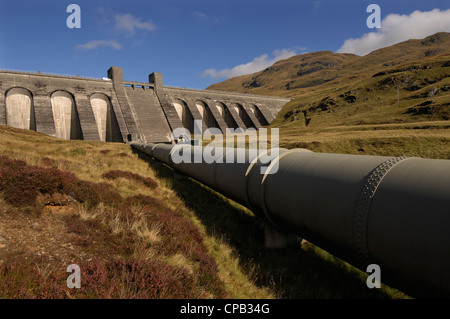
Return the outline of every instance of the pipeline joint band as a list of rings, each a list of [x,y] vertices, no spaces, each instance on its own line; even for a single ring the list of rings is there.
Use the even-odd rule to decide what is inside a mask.
[[[361,267],[365,267],[370,264],[370,258],[368,250],[367,235],[367,229],[369,213],[372,201],[378,187],[385,176],[394,166],[403,161],[413,157],[394,157],[380,164],[372,171],[371,171],[364,184],[358,197],[355,208],[353,219],[353,243],[357,258],[357,261]]]
[[[265,189],[267,181],[272,173],[272,171],[275,167],[279,168],[278,166],[283,158],[293,154],[300,153],[313,153],[312,151],[304,149],[294,149],[284,152],[274,159],[273,159],[271,163],[267,169],[263,177],[261,182],[260,193],[260,200],[261,200],[260,204],[263,211],[265,217],[268,222],[272,224],[272,226],[280,228],[273,220],[270,215],[269,211],[266,204],[265,195]]]

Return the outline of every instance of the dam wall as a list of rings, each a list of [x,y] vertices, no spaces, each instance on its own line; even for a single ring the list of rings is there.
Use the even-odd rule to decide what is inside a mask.
[[[93,141],[120,142],[171,142],[171,133],[174,129],[183,127],[194,133],[195,121],[201,121],[203,130],[214,127],[224,132],[228,128],[258,128],[270,124],[281,109],[291,99],[209,90],[198,90],[168,87],[163,86],[162,73],[150,73],[148,82],[124,81],[122,67],[112,67],[107,71],[108,77],[102,79],[84,78],[77,76],[68,76],[8,71],[0,71],[0,125],[7,125],[22,129],[28,129],[63,139],[79,139]]]

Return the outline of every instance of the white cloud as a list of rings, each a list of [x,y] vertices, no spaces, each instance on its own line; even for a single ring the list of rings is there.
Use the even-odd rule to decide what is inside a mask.
[[[130,36],[134,35],[136,32],[136,30],[148,31],[149,32],[154,31],[156,28],[155,24],[151,20],[142,22],[141,19],[130,14],[119,14],[114,16],[115,25],[114,28],[118,31],[126,34]]]
[[[450,9],[443,11],[439,9],[425,12],[419,11],[415,11],[409,15],[390,14],[383,19],[381,23],[381,28],[374,32],[366,33],[360,38],[355,38],[347,39],[337,52],[340,53],[352,53],[360,55],[365,55],[375,50],[411,39],[421,39],[433,34],[440,32],[450,32]]]
[[[210,16],[202,12],[196,11],[191,14],[198,20],[210,22],[212,22],[216,24],[220,24],[224,22],[224,17],[222,16],[220,17]]]
[[[198,11],[194,11],[196,12],[193,12],[194,17],[202,19],[200,18],[206,18],[207,16],[206,14]]]
[[[202,74],[203,77],[220,78],[226,78],[226,79],[237,76],[254,73],[262,70],[272,65],[276,62],[280,60],[289,58],[297,54],[294,50],[283,49],[281,50],[275,50],[273,53],[273,58],[269,58],[269,54],[264,54],[260,56],[253,59],[252,61],[245,64],[238,65],[230,69],[230,68],[219,70],[213,69],[209,69],[205,70]]]
[[[86,51],[95,49],[99,48],[108,47],[112,48],[116,50],[121,50],[122,48],[121,44],[113,40],[108,41],[106,40],[94,40],[83,44],[77,45],[76,48],[78,50]]]
[[[322,0],[315,0],[317,1],[313,1],[313,10],[315,11],[321,6]]]

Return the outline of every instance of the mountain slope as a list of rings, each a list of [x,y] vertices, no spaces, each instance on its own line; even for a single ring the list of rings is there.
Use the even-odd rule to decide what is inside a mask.
[[[291,90],[297,88],[303,88],[323,84],[336,78],[344,66],[348,63],[355,60],[358,56],[349,54],[336,54],[330,51],[320,51],[317,52],[298,55],[288,59],[280,61],[265,70],[251,75],[247,75],[230,79],[224,82],[210,86],[208,89],[229,90],[266,94],[272,91],[278,91]]]
[[[211,85],[208,89],[232,91],[260,94],[268,94],[294,97],[298,93],[296,89],[310,88],[339,79],[346,81],[361,77],[366,78],[374,74],[401,64],[409,63],[446,53],[450,53],[450,33],[443,32],[428,37],[422,40],[410,40],[385,48],[374,51],[365,56],[359,56],[352,54],[342,54],[329,51],[322,51],[303,54],[279,61],[272,66],[262,71],[253,74],[232,78],[220,83]]]
[[[448,79],[450,75],[450,33],[438,33],[421,40],[410,40],[385,48],[380,49],[362,57],[351,54],[342,54],[325,51],[304,54],[280,61],[260,72],[235,78],[210,86],[209,89],[236,91],[249,93],[293,97],[293,101],[287,104],[279,114],[274,124],[278,125],[287,124],[293,120],[292,114],[303,113],[305,125],[356,124],[409,122],[437,120],[448,120],[450,116],[450,83]],[[332,119],[327,115],[320,120],[315,119],[316,114],[333,113]],[[376,116],[381,113],[383,117]]]

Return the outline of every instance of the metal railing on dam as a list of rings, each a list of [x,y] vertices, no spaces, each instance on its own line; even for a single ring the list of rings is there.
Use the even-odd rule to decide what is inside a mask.
[[[247,149],[217,149],[213,157],[202,146],[131,143],[133,148],[162,162],[247,207],[257,216],[265,219],[282,239],[283,233],[291,233],[303,238],[364,271],[373,263],[381,268],[381,281],[401,290],[414,297],[450,297],[450,160],[440,160],[419,158],[351,155],[316,153],[299,149],[293,150],[277,149],[279,154],[272,156],[270,163],[263,161],[264,154],[253,154]],[[247,158],[245,162],[235,161],[241,155]],[[181,157],[189,160],[179,161]]]

